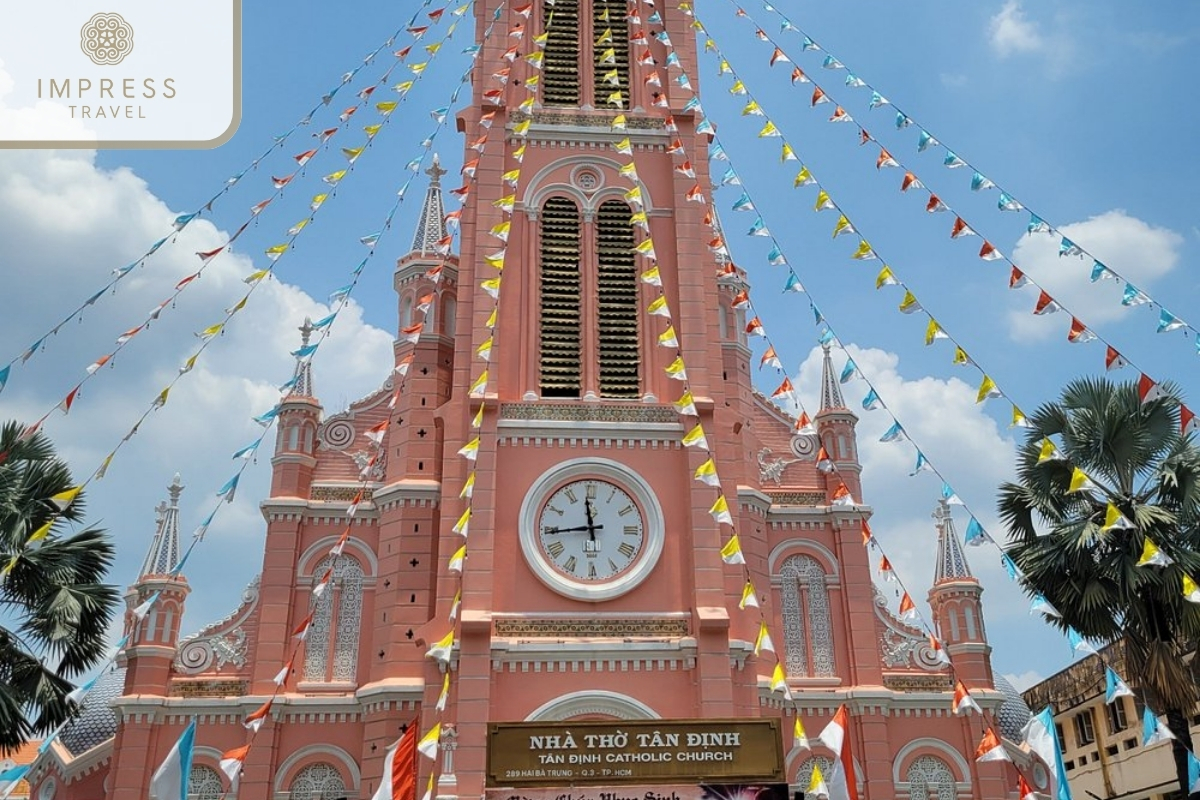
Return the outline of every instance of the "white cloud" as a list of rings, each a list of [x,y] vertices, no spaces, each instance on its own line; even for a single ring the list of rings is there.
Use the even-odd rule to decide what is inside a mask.
[[[1117,209],[1062,227],[1061,234],[1085,247],[1106,265],[1149,293],[1154,281],[1171,271],[1178,262],[1184,238],[1170,229],[1154,226]],[[1147,313],[1145,308],[1126,308],[1120,303],[1124,287],[1111,280],[1092,285],[1091,278],[1092,260],[1059,256],[1060,238],[1040,233],[1021,237],[1011,256],[1026,273],[1086,324],[1096,326],[1122,318],[1127,313]],[[1030,287],[1013,294],[1013,309],[1009,315],[1011,335],[1016,339],[1044,338],[1056,335],[1064,336],[1069,322],[1063,314],[1035,316],[1031,313],[1037,301],[1036,288]]]
[[[1037,24],[1028,20],[1019,0],[1007,0],[999,12],[989,19],[989,41],[994,51],[1003,58],[1018,53],[1027,53],[1041,51],[1046,47],[1046,42],[1039,30]]]
[[[149,416],[114,461],[106,477],[88,488],[86,518],[110,530],[118,546],[118,562],[109,580],[124,586],[133,579],[153,533],[153,510],[177,470],[187,488],[181,499],[183,527],[188,534],[216,504],[215,492],[241,465],[229,456],[263,432],[250,418],[272,406],[279,397],[276,386],[291,377],[302,318],[326,316],[329,308],[293,285],[272,280],[261,283],[246,305],[171,392],[167,405]],[[129,263],[165,233],[176,215],[129,169],[101,170],[90,151],[0,151],[0,295],[8,299],[0,323],[5,363],[107,281],[113,268]],[[68,417],[54,411],[44,428],[80,479],[96,468],[200,343],[193,334],[220,320],[248,289],[241,279],[257,267],[247,256],[235,253],[219,256],[148,329],[134,337],[116,359],[85,385]],[[35,419],[51,408],[86,375],[85,366],[114,348],[116,336],[136,325],[200,264],[194,253],[216,247],[228,236],[200,219],[85,312],[82,322],[67,324],[27,365],[16,365],[0,400],[0,419]],[[186,571],[193,588],[185,628],[193,628],[232,609],[242,585],[260,569],[265,526],[257,505],[269,493],[271,436],[243,477],[234,504],[224,506]],[[387,377],[392,358],[392,334],[364,323],[360,306],[351,304],[341,314],[314,361],[315,385],[330,414],[339,404],[372,391]],[[329,275],[330,290],[346,280],[344,275]]]
[[[1034,670],[1028,670],[1020,673],[1004,673],[1003,677],[1009,681],[1017,691],[1022,692],[1046,679],[1045,676]]]

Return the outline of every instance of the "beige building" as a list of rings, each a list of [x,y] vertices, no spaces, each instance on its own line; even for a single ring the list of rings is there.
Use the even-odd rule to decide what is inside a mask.
[[[1142,700],[1135,697],[1117,697],[1112,704],[1105,704],[1105,669],[1100,658],[1089,656],[1025,691],[1023,697],[1035,714],[1048,705],[1052,707],[1070,786],[1075,800],[1162,800],[1179,796],[1170,742],[1142,747]],[[1121,676],[1127,675],[1121,649],[1109,647],[1103,651],[1105,658]],[[1193,738],[1200,726],[1199,707],[1190,721]]]

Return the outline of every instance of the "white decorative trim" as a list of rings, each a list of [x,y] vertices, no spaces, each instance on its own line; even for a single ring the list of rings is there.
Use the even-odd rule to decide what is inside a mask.
[[[810,539],[787,539],[776,545],[771,551],[768,557],[768,571],[772,578],[772,584],[776,583],[780,561],[787,556],[799,554],[815,556],[821,561],[826,573],[826,586],[840,586],[839,562],[833,553],[826,547]]]
[[[582,214],[592,214],[604,199],[613,197],[612,192],[595,191],[590,198],[573,185],[557,182],[543,184],[551,173],[564,167],[590,166],[601,175],[602,185],[608,185],[604,173],[606,169],[616,174],[623,164],[610,157],[593,154],[579,154],[553,160],[534,175],[520,200],[522,207],[528,212],[538,213],[547,198],[555,193],[562,193],[577,200]],[[648,187],[639,181],[642,192],[643,202],[648,212],[655,207]],[[611,140],[613,135],[604,128],[604,139]],[[636,134],[630,134],[631,140],[637,138]],[[575,170],[571,169],[571,176],[573,180]]]
[[[298,561],[297,572],[297,579],[318,577],[314,574],[315,564],[325,557],[341,537],[330,535],[321,538],[305,549]],[[374,553],[366,543],[354,537],[349,537],[346,543],[346,550],[356,553],[364,567],[364,579],[374,579],[378,574],[378,562]]]
[[[893,759],[893,782],[898,787],[902,784],[907,786],[908,782],[906,777],[902,777],[901,768],[907,758],[919,749],[923,747],[935,750],[947,761],[953,765],[957,772],[956,782],[969,781],[971,773],[969,765],[960,753],[944,741],[939,739],[928,737],[923,737],[911,741],[898,751]]]
[[[560,721],[587,714],[602,714],[622,719],[661,719],[660,715],[647,705],[628,695],[602,690],[593,690],[568,693],[552,700],[537,708],[526,717],[524,721]]]
[[[288,773],[304,759],[313,755],[326,755],[339,762],[345,767],[345,772],[351,777],[352,785],[345,787],[356,796],[360,787],[360,774],[357,763],[345,750],[334,745],[322,744],[305,746],[297,750],[281,763],[277,769],[274,789],[276,793],[288,791],[283,782],[285,778],[295,778]]]
[[[623,464],[612,460],[592,457],[564,461],[548,469],[533,482],[522,503],[519,515],[519,535],[524,555],[534,574],[545,585],[557,593],[574,599],[593,602],[611,599],[628,593],[649,576],[661,555],[665,536],[665,525],[662,509],[648,483],[638,474]],[[557,487],[572,480],[587,477],[607,479],[618,483],[632,494],[645,516],[645,543],[642,556],[625,572],[612,580],[599,584],[590,584],[571,580],[559,573],[545,557],[537,540],[537,517],[542,505]]]

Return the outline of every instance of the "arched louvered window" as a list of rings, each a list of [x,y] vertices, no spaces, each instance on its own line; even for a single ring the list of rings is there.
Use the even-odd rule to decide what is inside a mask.
[[[543,30],[548,33],[544,51],[542,80],[543,94],[543,104],[549,106],[579,106],[580,96],[579,29],[579,0],[556,0],[543,3]]]
[[[223,783],[217,771],[207,766],[193,764],[188,779],[187,800],[219,800],[224,793]]]
[[[320,762],[305,767],[294,778],[289,788],[290,800],[344,800],[348,797],[345,784],[338,770],[331,764]]]
[[[795,555],[786,559],[780,569],[783,626],[786,649],[786,670],[789,675],[800,677],[835,677],[830,606],[825,570],[814,558],[804,555]]]
[[[331,583],[317,602],[316,609],[306,640],[303,680],[307,682],[353,682],[355,678],[362,613],[364,573],[358,562],[351,558],[331,555],[322,560],[314,571],[314,578],[319,579],[331,565],[336,563]]]
[[[635,264],[633,227],[630,222],[631,210],[624,202],[612,200],[603,203],[598,210],[597,221],[599,385],[601,397],[630,398],[639,396],[638,283]]]
[[[554,196],[546,201],[541,211],[540,272],[540,388],[543,397],[558,398],[578,398],[581,390],[580,287],[581,228],[579,208],[570,199]]]
[[[629,38],[627,16],[628,0],[592,0],[594,45],[593,52],[595,106],[599,108],[629,108]],[[618,91],[621,99],[619,104],[615,95]]]
[[[908,768],[909,795],[912,800],[955,800],[957,793],[955,778],[949,767],[942,760],[932,756],[921,756],[913,761]]]

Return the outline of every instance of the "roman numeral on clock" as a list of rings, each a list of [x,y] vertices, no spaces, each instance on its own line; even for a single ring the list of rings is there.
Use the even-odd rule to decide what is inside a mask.
[[[626,525],[624,528],[624,536],[636,536],[640,534],[640,526],[636,525]]]
[[[576,504],[578,502],[578,498],[574,491],[572,487],[566,487],[563,492],[572,504]]]
[[[564,543],[557,541],[549,543],[546,547],[546,551],[550,554],[552,558],[557,558],[562,555],[565,549]]]
[[[627,558],[631,558],[636,552],[636,548],[631,543],[625,542],[618,547],[618,552]]]
[[[618,516],[625,516],[635,511],[634,505],[629,504],[631,505],[627,505],[618,511]]]
[[[594,579],[597,577],[597,573],[594,562],[589,562],[588,567],[588,577]]]
[[[563,566],[566,571],[573,573],[575,572],[577,565],[577,560],[575,556],[571,556],[564,564]]]

